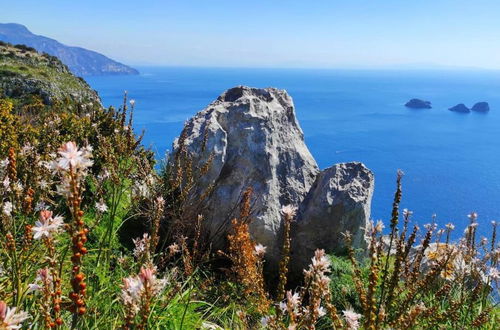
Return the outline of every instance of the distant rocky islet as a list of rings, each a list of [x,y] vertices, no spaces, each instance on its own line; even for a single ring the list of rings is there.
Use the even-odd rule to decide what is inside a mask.
[[[471,109],[472,111],[483,112],[488,112],[490,109],[488,102],[477,102]]]
[[[428,109],[432,108],[431,103],[431,102],[419,99],[413,98],[415,99],[412,99],[405,104],[406,107],[416,109]]]
[[[463,113],[469,113],[472,111],[484,113],[489,112],[490,108],[489,103],[482,101],[483,102],[478,102],[473,105],[472,108],[467,107],[465,104],[461,103],[447,109],[454,112]],[[430,101],[414,98],[405,103],[405,107],[413,109],[431,109],[432,105]]]
[[[469,113],[471,111],[465,104],[461,103],[460,103],[448,109],[449,110],[455,112],[465,113]]]

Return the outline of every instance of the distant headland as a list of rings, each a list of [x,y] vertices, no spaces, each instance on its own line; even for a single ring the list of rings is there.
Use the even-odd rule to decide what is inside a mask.
[[[79,76],[106,75],[131,75],[140,74],[137,70],[128,66],[113,60],[99,53],[79,47],[74,47],[65,45],[53,39],[47,37],[34,34],[21,24],[9,23],[6,24],[0,23],[0,41],[7,42],[13,44],[22,44],[34,48],[38,51],[47,53],[50,55],[58,57],[64,64],[68,66],[71,72]]]

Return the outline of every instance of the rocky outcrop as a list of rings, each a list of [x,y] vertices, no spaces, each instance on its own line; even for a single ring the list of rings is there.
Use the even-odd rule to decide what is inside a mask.
[[[479,102],[475,104],[474,105],[471,109],[472,111],[481,112],[488,112],[490,109],[488,102]]]
[[[18,77],[0,77],[0,89],[5,96],[13,98],[17,98],[24,95],[36,95],[40,97],[46,105],[52,105],[57,100],[63,100],[68,98],[73,102],[82,103],[89,102],[97,104],[100,104],[100,99],[94,90],[82,88],[73,90],[68,93],[64,90],[60,89],[57,84],[48,82],[47,81],[20,76]]]
[[[202,166],[208,159],[212,159],[210,170],[199,183],[201,192],[208,186],[213,186],[208,202],[205,217],[210,229],[214,231],[233,217],[243,191],[249,187],[253,188],[253,220],[250,228],[253,238],[258,242],[267,246],[267,264],[272,267],[278,264],[282,242],[282,207],[290,204],[299,208],[297,219],[297,239],[308,239],[307,245],[296,245],[295,249],[326,248],[329,252],[341,249],[342,243],[337,234],[349,229],[357,238],[363,236],[362,229],[369,218],[371,195],[373,188],[373,174],[360,163],[339,164],[321,172],[304,142],[303,133],[297,121],[292,99],[285,91],[272,88],[259,89],[240,86],[228,90],[187,122],[183,132],[183,144],[194,158],[194,166]],[[179,149],[179,138],[174,143],[174,152]],[[363,245],[360,239],[355,239],[359,246]]]
[[[459,104],[448,109],[450,110],[450,111],[462,113],[469,113],[470,111],[470,109],[462,103],[460,104]]]
[[[338,164],[320,172],[308,194],[301,205],[299,216],[295,227],[293,245],[294,254],[292,263],[299,269],[305,268],[310,261],[315,249],[319,247],[332,252],[345,252],[343,232],[348,231],[353,235],[352,240],[354,247],[365,248],[364,233],[361,228],[366,228],[370,213],[370,208],[374,185],[374,177],[372,173],[364,164],[357,162]]]
[[[405,104],[406,107],[414,109],[428,109],[432,108],[431,103],[430,101],[426,101],[419,99],[415,99],[412,99]]]

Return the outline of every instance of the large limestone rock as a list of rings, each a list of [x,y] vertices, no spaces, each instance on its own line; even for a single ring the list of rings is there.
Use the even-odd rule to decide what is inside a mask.
[[[337,250],[342,243],[335,235],[345,230],[351,230],[358,238],[363,236],[361,229],[369,219],[371,195],[373,188],[373,174],[360,163],[340,164],[321,172],[305,144],[303,133],[297,121],[292,99],[285,91],[272,88],[259,89],[240,86],[228,90],[187,122],[183,132],[185,146],[201,167],[209,157],[213,158],[209,173],[200,181],[200,192],[210,185],[214,187],[209,199],[205,217],[214,233],[237,214],[236,210],[243,191],[249,187],[253,187],[253,221],[251,225],[251,234],[256,241],[267,246],[267,264],[274,268],[279,260],[282,241],[282,206],[290,204],[299,207],[297,239],[307,239],[308,243],[294,245],[295,248],[309,252],[315,248],[321,247],[331,251]],[[174,143],[174,150],[179,149],[179,138]]]

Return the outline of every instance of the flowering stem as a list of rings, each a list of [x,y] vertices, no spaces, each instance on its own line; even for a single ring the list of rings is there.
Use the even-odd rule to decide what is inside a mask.
[[[71,166],[69,171],[71,192],[69,200],[74,221],[71,229],[72,243],[73,243],[72,248],[73,253],[71,260],[73,265],[72,272],[72,278],[71,282],[73,290],[70,297],[73,302],[71,309],[73,313],[72,329],[76,327],[79,315],[80,316],[86,313],[85,304],[86,285],[84,281],[84,275],[81,271],[81,259],[87,251],[84,245],[87,240],[87,231],[84,227],[83,216],[83,212],[80,208],[81,198],[77,175]]]
[[[380,308],[383,303],[384,296],[385,292],[385,284],[387,276],[389,264],[389,256],[391,252],[392,247],[396,232],[397,225],[399,221],[399,205],[401,201],[402,195],[402,189],[401,184],[402,176],[402,172],[398,170],[397,179],[397,187],[394,198],[390,228],[391,228],[390,240],[389,244],[387,257],[384,265],[381,286],[381,291],[377,311],[377,315],[380,311]]]

